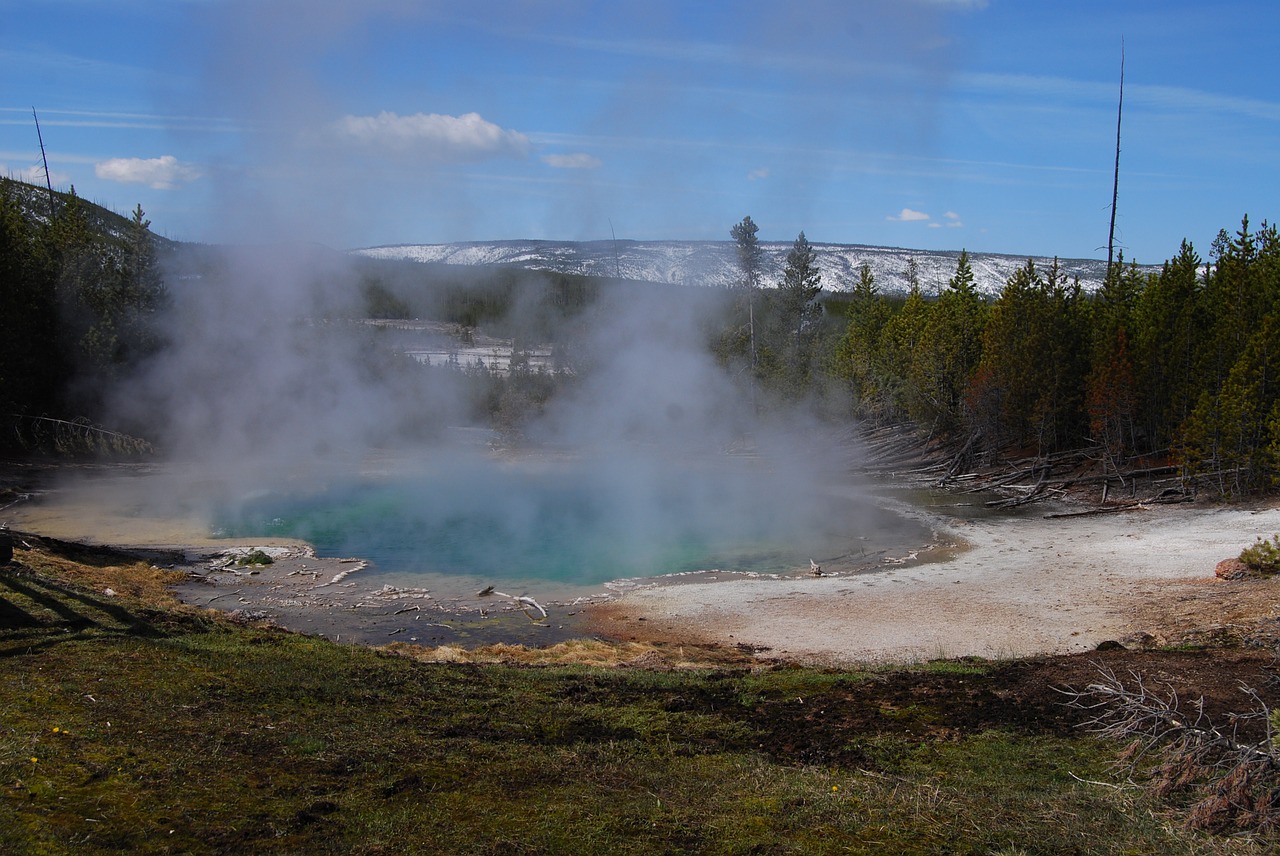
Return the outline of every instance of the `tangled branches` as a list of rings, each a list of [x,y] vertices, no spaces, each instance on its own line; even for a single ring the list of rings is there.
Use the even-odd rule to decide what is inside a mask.
[[[1067,691],[1069,705],[1092,714],[1082,726],[1101,736],[1128,742],[1117,764],[1131,776],[1144,769],[1156,796],[1165,799],[1185,798],[1190,802],[1187,825],[1211,832],[1248,831],[1272,835],[1280,832],[1280,747],[1277,743],[1277,719],[1256,690],[1241,684],[1240,690],[1250,702],[1248,712],[1228,715],[1225,723],[1215,723],[1206,711],[1204,697],[1185,704],[1174,688],[1148,686],[1142,675],[1131,672],[1128,684],[1107,667],[1099,666],[1100,679],[1081,691]]]
[[[154,450],[147,440],[101,428],[82,418],[67,420],[41,416],[8,415],[12,430],[12,440],[18,448],[44,451],[60,455],[86,455],[93,454],[120,457],[139,457],[150,453]]]

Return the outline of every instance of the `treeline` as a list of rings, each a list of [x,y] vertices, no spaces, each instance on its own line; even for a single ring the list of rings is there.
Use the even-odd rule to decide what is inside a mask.
[[[1252,232],[1246,217],[1238,233],[1219,233],[1206,263],[1187,242],[1157,275],[1118,263],[1097,292],[1085,294],[1077,280],[1067,281],[1055,265],[1040,271],[1031,261],[1012,275],[994,301],[978,295],[966,252],[961,254],[955,274],[937,299],[926,299],[916,283],[904,300],[880,294],[868,267],[841,307],[847,317],[846,333],[829,355],[827,371],[847,385],[855,417],[880,422],[910,420],[974,455],[1010,450],[1043,456],[1069,449],[1090,449],[1104,466],[1120,469],[1140,461],[1177,464],[1186,479],[1195,479],[1226,495],[1273,489],[1280,484],[1280,236],[1273,225]]]
[[[372,260],[360,260],[357,268],[365,316],[372,318],[426,318],[473,328],[485,327],[492,335],[546,341],[556,338],[565,321],[582,313],[597,300],[602,281],[592,277],[555,272],[489,266],[481,267]]]
[[[87,429],[63,430],[58,427],[99,411],[106,386],[159,347],[159,332],[151,318],[167,298],[150,230],[140,205],[117,236],[102,229],[99,216],[72,191],[51,196],[47,215],[36,221],[17,195],[26,185],[0,178],[0,427],[0,447],[43,445],[98,447],[113,434]]]
[[[832,413],[830,354],[836,341],[835,329],[825,312],[816,250],[801,231],[786,258],[781,280],[775,283],[763,282],[763,253],[757,240],[758,227],[748,215],[729,232],[736,245],[741,275],[724,324],[712,341],[713,352],[734,377],[748,379],[748,389],[756,408],[789,407],[802,400],[809,406]]]
[[[823,292],[816,251],[801,232],[789,252],[781,281],[765,284],[756,226],[749,216],[732,228],[742,280],[707,326],[707,344],[758,409],[814,405],[831,419],[885,424],[911,421],[968,457],[1042,456],[1082,449],[1107,469],[1178,466],[1184,478],[1230,495],[1280,487],[1280,233],[1271,225],[1219,233],[1204,260],[1188,242],[1155,274],[1118,262],[1097,292],[1087,293],[1054,264],[1043,270],[1028,260],[992,299],[979,294],[966,252],[942,292],[926,296],[909,262],[907,295],[884,295],[867,265],[850,291]],[[56,194],[46,215],[34,216],[28,186],[5,179],[0,189],[0,445],[100,445],[109,432],[55,427],[100,415],[107,386],[160,349],[165,332],[155,321],[168,299],[153,237],[141,208],[103,229],[101,211],[71,194]],[[480,366],[406,367],[408,384],[460,383],[472,418],[516,429],[576,379],[575,342],[606,312],[627,312],[628,300],[601,300],[605,293],[671,302],[671,312],[688,311],[703,293],[683,287],[504,269],[465,269],[372,263],[356,268],[351,312],[368,317],[414,317],[445,321],[513,340],[513,366],[505,375]],[[535,343],[552,347],[553,366],[537,368],[521,356]]]

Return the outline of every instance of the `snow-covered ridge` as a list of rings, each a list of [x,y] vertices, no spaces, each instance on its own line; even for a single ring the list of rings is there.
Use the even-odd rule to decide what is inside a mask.
[[[594,276],[724,288],[739,282],[735,244],[728,241],[556,241],[512,240],[508,241],[382,246],[351,251],[372,258],[461,265],[502,265]],[[955,272],[959,251],[915,250],[872,246],[814,243],[825,290],[848,291],[857,283],[862,264],[869,264],[881,293],[904,293],[909,289],[906,274],[909,259],[915,260],[922,289],[928,294],[941,291]],[[1010,276],[1027,262],[1027,257],[970,252],[970,262],[978,289],[986,294],[997,294]],[[1078,277],[1086,290],[1093,290],[1102,283],[1106,261],[1086,259],[1061,259],[1058,264],[1068,280]],[[791,242],[760,242],[764,260],[764,285],[776,285],[780,279]],[[1047,271],[1053,259],[1033,256],[1038,270]]]

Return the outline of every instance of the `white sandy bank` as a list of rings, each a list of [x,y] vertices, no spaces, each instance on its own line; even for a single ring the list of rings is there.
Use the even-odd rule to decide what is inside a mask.
[[[647,637],[692,638],[768,648],[767,655],[808,662],[905,661],[944,656],[1004,657],[1089,650],[1101,643],[1137,632],[1168,633],[1181,621],[1212,622],[1213,614],[1189,615],[1176,604],[1193,599],[1212,614],[1215,601],[1202,593],[1216,585],[1225,595],[1232,584],[1214,580],[1214,565],[1262,537],[1280,532],[1280,506],[1273,503],[1259,508],[1159,506],[1103,515],[1052,519],[1026,517],[938,523],[940,538],[965,542],[970,548],[944,561],[887,566],[880,572],[850,576],[777,580],[752,579],[651,587],[628,593],[602,617]],[[1257,606],[1258,612],[1280,615],[1280,585]]]

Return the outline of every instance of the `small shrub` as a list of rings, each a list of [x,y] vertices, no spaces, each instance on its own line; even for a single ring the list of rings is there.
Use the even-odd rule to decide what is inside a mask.
[[[236,561],[237,566],[261,566],[270,565],[275,562],[271,556],[260,549],[256,549],[240,557]]]
[[[1280,573],[1280,535],[1276,535],[1269,539],[1258,538],[1253,545],[1244,549],[1239,556],[1240,561],[1246,565],[1250,570],[1260,574],[1269,575]]]

